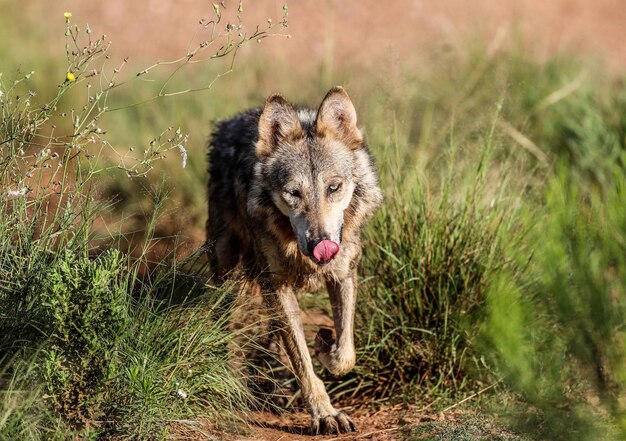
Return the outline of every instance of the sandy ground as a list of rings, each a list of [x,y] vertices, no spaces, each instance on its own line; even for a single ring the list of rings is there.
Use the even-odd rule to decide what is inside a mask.
[[[258,419],[258,427],[253,426],[251,435],[244,435],[244,439],[256,440],[289,441],[301,440],[310,438],[309,431],[310,418],[308,414],[302,413],[275,415],[265,413],[255,415]],[[402,426],[398,424],[400,416],[398,411],[387,409],[378,412],[354,411],[350,412],[351,417],[357,426],[358,431],[350,434],[322,436],[316,438],[322,440],[355,440],[359,439],[368,440],[389,440],[398,439],[398,431]]]
[[[345,441],[368,440],[378,441],[413,440],[454,441],[458,440],[475,441],[489,440],[502,441],[528,441],[528,438],[510,432],[494,416],[480,415],[455,409],[441,413],[429,413],[427,409],[410,408],[412,409],[389,408],[373,412],[361,410],[351,412],[351,416],[358,427],[357,431],[350,434],[318,436],[315,440],[326,441]],[[176,426],[171,439],[183,439],[191,441],[202,440],[245,441],[304,441],[312,438],[308,433],[309,416],[302,413],[279,416],[267,413],[258,413],[251,416],[249,429],[238,435],[215,431],[200,424],[183,424]]]
[[[312,439],[309,433],[310,416],[305,413],[286,413],[281,415],[265,412],[257,412],[249,416],[248,428],[239,434],[216,431],[198,422],[184,422],[173,426],[170,439],[195,441],[204,440],[245,441],[292,441]],[[319,436],[314,438],[323,441],[338,441],[369,440],[386,441],[402,439],[402,433],[421,424],[450,422],[454,422],[461,414],[455,413],[431,415],[415,409],[405,410],[397,408],[388,408],[382,410],[371,412],[363,410],[351,410],[350,415],[357,426],[357,431],[348,434]]]

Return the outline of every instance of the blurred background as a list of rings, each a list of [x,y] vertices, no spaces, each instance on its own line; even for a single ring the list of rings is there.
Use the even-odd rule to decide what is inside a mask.
[[[406,65],[417,68],[427,60],[429,53],[466,47],[468,40],[482,39],[497,48],[513,36],[523,38],[532,52],[542,58],[559,51],[575,52],[601,60],[613,69],[623,68],[626,58],[626,40],[624,36],[626,9],[620,0],[556,0],[548,2],[536,0],[502,1],[498,2],[447,0],[432,2],[420,0],[400,0],[391,2],[339,0],[289,2],[289,31],[291,40],[265,41],[262,48],[248,48],[246,53],[259,52],[274,64],[286,64],[291,68],[311,69],[323,62],[334,66],[359,65],[371,69],[382,68],[390,63]],[[114,43],[112,54],[138,61],[149,61],[178,55],[185,50],[200,18],[211,18],[214,10],[210,1],[181,0],[176,2],[145,0],[130,2],[115,0],[104,2],[79,2],[64,0],[49,3],[30,1],[19,5],[3,0],[3,53],[31,34],[43,48],[62,49],[63,34],[58,32],[60,18],[65,11],[72,11],[79,23],[89,23],[96,34],[106,33]],[[263,24],[266,19],[281,17],[283,2],[260,1],[247,5],[246,21],[252,24]],[[237,9],[237,2],[225,1],[225,9]]]

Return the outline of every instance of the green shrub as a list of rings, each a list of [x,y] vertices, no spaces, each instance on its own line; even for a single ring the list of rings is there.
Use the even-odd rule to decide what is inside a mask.
[[[163,264],[145,276],[151,283],[137,279],[137,271],[144,263],[123,255],[117,251],[108,251],[93,259],[63,253],[34,270],[30,280],[11,279],[14,284],[25,286],[26,290],[2,298],[2,334],[3,369],[6,373],[0,403],[8,423],[0,428],[0,438],[9,439],[27,428],[46,440],[58,424],[82,435],[104,433],[142,438],[166,434],[173,421],[194,419],[200,416],[215,423],[234,421],[252,400],[235,366],[238,351],[234,333],[224,326],[229,311],[217,318],[214,307],[223,310],[222,301],[226,292],[204,289],[201,274],[191,277],[182,271],[178,263]]]
[[[147,139],[141,154],[133,154],[133,148],[122,154],[107,139],[102,122],[111,110],[113,92],[137,78],[153,75],[160,62],[123,81],[120,67],[110,68],[106,62],[109,43],[106,37],[94,38],[91,29],[72,25],[71,14],[66,15],[66,63],[49,99],[31,89],[34,72],[19,75],[12,81],[0,76],[0,439],[91,439],[104,436],[139,439],[165,438],[175,425],[183,425],[200,418],[213,425],[236,421],[251,401],[238,368],[241,364],[236,334],[223,323],[232,311],[223,301],[229,290],[208,287],[206,270],[194,270],[191,262],[177,260],[178,247],[155,263],[149,260],[158,244],[156,224],[164,202],[163,192],[153,193],[142,227],[142,239],[129,254],[121,251],[128,237],[96,237],[94,226],[117,195],[102,199],[96,197],[104,183],[99,177],[117,169],[132,178],[144,177],[169,150],[179,153],[185,168],[187,135],[172,126]],[[238,48],[250,41],[266,38],[274,25],[283,29],[287,22],[269,23],[250,34],[237,34],[233,24],[210,34],[210,41],[202,42],[190,54],[166,64],[176,66],[177,73],[187,65],[192,56],[213,49],[209,43],[225,40],[206,60],[233,57]],[[173,74],[162,78],[159,92],[149,94],[148,101],[212,88],[213,82],[188,90],[170,90]],[[221,22],[220,7],[215,5],[216,19],[202,29]]]
[[[623,398],[626,391],[624,372],[624,331],[626,312],[626,210],[623,202],[626,195],[626,180],[621,167],[614,167],[613,172],[604,176],[607,185],[594,189],[564,167],[549,182],[544,206],[527,208],[521,218],[529,232],[524,241],[524,248],[513,248],[508,251],[518,263],[519,271],[502,273],[489,292],[489,317],[485,326],[485,332],[497,354],[498,366],[508,386],[522,396],[529,407],[519,409],[519,423],[551,439],[623,439],[626,428]]]
[[[12,307],[10,311],[3,311],[4,319],[0,328],[0,348],[16,350],[15,346],[40,347],[45,343],[45,347],[41,349],[40,371],[52,406],[56,412],[79,428],[95,416],[94,412],[98,407],[98,395],[107,379],[115,361],[118,340],[130,323],[128,304],[130,300],[121,277],[121,257],[119,252],[110,251],[93,260],[77,258],[74,253],[62,253],[33,272],[34,276],[26,283],[24,292],[14,292],[12,297],[2,296],[0,304]]]
[[[385,399],[396,396],[411,401],[443,394],[453,396],[469,390],[467,370],[474,354],[470,345],[473,338],[472,328],[468,326],[482,304],[488,275],[493,270],[492,255],[496,241],[496,231],[483,214],[473,212],[471,207],[454,207],[445,202],[432,208],[424,201],[416,200],[414,204],[401,206],[391,203],[376,220],[368,238],[369,249],[365,252],[364,272],[369,277],[363,284],[359,313],[360,324],[357,335],[360,347],[358,365],[365,369],[367,382],[359,384],[360,394],[365,393],[376,399]]]

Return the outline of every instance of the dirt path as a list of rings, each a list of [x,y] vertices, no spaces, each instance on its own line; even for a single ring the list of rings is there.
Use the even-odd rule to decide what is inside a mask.
[[[309,432],[310,417],[307,413],[288,413],[279,416],[267,413],[259,413],[254,416],[262,423],[252,429],[253,433],[247,439],[253,440],[282,441],[290,441],[311,439]],[[397,439],[397,431],[401,427],[398,423],[399,415],[397,411],[387,410],[372,413],[361,410],[350,412],[350,416],[358,427],[358,432],[350,434],[325,436],[316,437],[315,439],[324,440],[379,440],[383,441]]]
[[[442,413],[429,413],[428,409],[412,409],[388,408],[374,412],[363,410],[351,410],[350,414],[358,428],[357,432],[348,434],[311,437],[308,432],[309,416],[304,413],[286,413],[280,416],[275,414],[258,412],[250,416],[249,428],[240,434],[227,433],[223,431],[215,431],[197,424],[180,424],[168,439],[192,441],[209,440],[238,441],[344,441],[363,440],[386,441],[398,440],[415,441],[529,441],[529,438],[518,435],[504,428],[504,425],[491,415],[480,415],[467,411],[463,412],[456,409]]]
[[[399,439],[400,430],[411,424],[417,426],[420,420],[407,421],[401,416],[405,411],[401,412],[397,409],[385,409],[377,412],[369,412],[362,410],[349,410],[351,417],[357,426],[357,432],[347,434],[312,437],[309,433],[310,416],[303,412],[286,412],[281,415],[265,412],[257,412],[250,414],[247,418],[247,427],[238,433],[231,430],[217,430],[200,421],[181,421],[170,425],[168,439],[179,441],[221,440],[228,441],[277,441],[316,440],[324,441],[335,440],[378,440],[385,441]],[[435,417],[423,416],[423,421],[432,421]]]

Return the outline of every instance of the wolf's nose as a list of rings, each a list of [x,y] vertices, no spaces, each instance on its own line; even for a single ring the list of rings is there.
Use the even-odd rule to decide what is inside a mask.
[[[319,262],[323,263],[327,263],[331,261],[335,257],[339,251],[339,245],[331,240],[322,240],[317,244],[313,250],[313,255]]]

